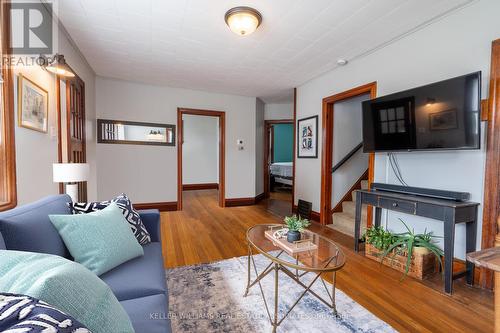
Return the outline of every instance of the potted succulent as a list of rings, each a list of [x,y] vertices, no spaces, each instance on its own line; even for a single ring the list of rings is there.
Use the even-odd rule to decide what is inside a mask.
[[[310,223],[307,219],[303,219],[299,216],[295,215],[289,217],[285,217],[284,221],[288,229],[287,237],[287,241],[291,243],[292,243],[301,239],[301,233],[304,229],[310,225]]]

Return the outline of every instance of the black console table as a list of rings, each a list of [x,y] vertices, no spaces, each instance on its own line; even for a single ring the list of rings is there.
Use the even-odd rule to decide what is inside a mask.
[[[479,203],[471,202],[467,201],[463,202],[451,200],[439,199],[422,196],[398,193],[376,190],[357,190],[356,195],[355,236],[355,251],[359,252],[361,217],[363,204],[370,205],[375,207],[375,225],[380,227],[381,221],[381,213],[382,209],[386,209],[423,217],[439,220],[444,222],[444,264],[445,292],[451,295],[453,280],[459,278],[466,276],[467,284],[472,285],[474,281],[474,265],[468,261],[466,264],[466,270],[459,273],[453,274],[454,243],[455,235],[455,225],[459,223],[466,223],[466,253],[472,252],[476,251],[477,215]]]

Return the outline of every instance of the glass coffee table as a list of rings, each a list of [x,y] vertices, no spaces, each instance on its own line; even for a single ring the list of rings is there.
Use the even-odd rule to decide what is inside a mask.
[[[311,231],[307,231],[307,237],[316,249],[302,252],[295,254],[291,254],[277,246],[275,242],[269,239],[264,232],[285,226],[273,224],[254,225],[247,231],[248,253],[248,279],[245,296],[254,285],[258,284],[265,307],[274,332],[277,328],[305,295],[309,292],[332,310],[334,315],[337,315],[335,300],[336,274],[345,264],[345,256],[341,249],[331,240]],[[282,317],[278,319],[279,277],[279,270],[284,273],[304,289],[298,298]],[[263,278],[274,271],[274,313],[272,316],[266,300],[261,282]],[[271,261],[269,265],[259,274],[254,258],[254,254],[261,254]],[[321,281],[328,295],[327,301],[311,289],[318,279]],[[333,273],[331,292],[320,275]],[[314,273],[315,275],[312,281],[306,284],[300,280],[307,273]],[[252,266],[256,277],[255,281],[251,281],[251,274]]]

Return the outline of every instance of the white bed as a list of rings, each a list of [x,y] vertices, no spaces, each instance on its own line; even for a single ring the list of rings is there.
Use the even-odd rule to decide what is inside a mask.
[[[275,177],[275,182],[276,182],[292,186],[293,172],[293,162],[279,162],[277,163],[272,163],[270,166],[270,174]]]

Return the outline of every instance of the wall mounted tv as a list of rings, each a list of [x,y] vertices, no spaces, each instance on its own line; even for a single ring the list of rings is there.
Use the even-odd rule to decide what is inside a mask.
[[[363,132],[364,152],[403,151],[480,149],[481,76],[481,72],[477,72],[423,86],[363,102]]]

